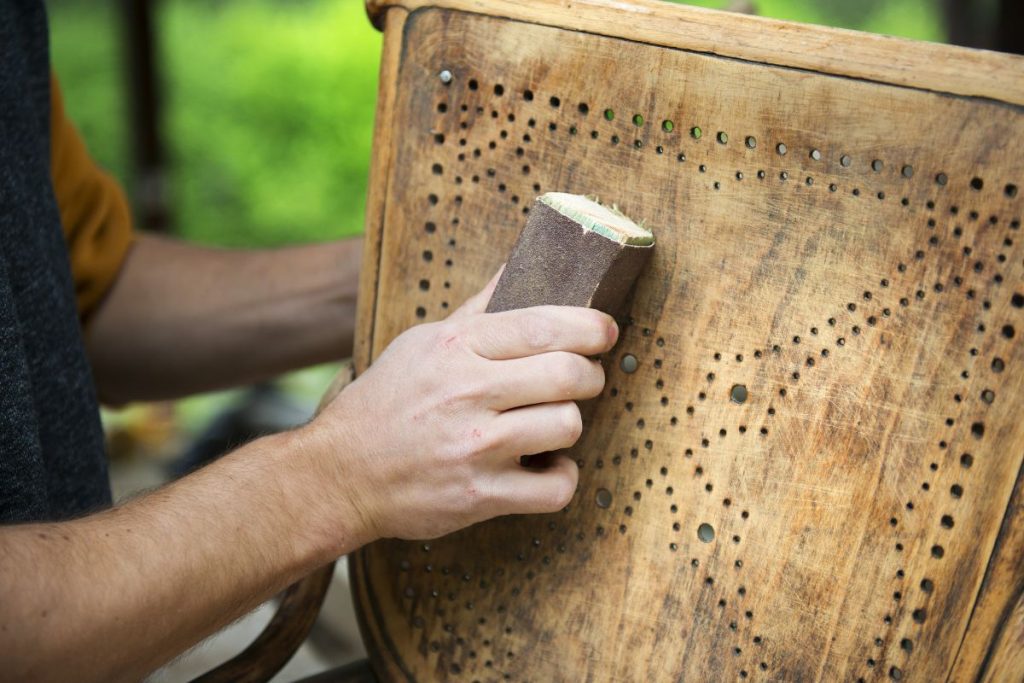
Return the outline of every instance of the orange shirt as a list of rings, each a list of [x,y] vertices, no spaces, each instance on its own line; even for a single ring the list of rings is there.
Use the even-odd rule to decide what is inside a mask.
[[[134,238],[130,209],[123,190],[115,179],[96,165],[71,121],[66,117],[57,77],[51,73],[51,175],[57,204],[59,209],[65,242],[69,253],[80,322],[85,321],[96,309],[113,284]]]

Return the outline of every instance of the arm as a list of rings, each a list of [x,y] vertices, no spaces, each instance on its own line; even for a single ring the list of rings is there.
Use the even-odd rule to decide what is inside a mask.
[[[582,428],[575,400],[597,396],[605,382],[601,366],[585,357],[609,350],[618,332],[609,316],[586,309],[544,307],[483,315],[487,289],[444,321],[417,326],[397,338],[366,373],[343,391],[313,422],[295,431],[260,439],[174,484],[109,511],[75,521],[0,528],[0,680],[136,680],[315,567],[379,537],[432,538],[500,514],[556,511],[568,504],[579,476],[574,461],[561,454],[545,469],[521,468],[518,456],[565,448],[575,442]]]
[[[90,319],[85,332],[86,346],[102,399],[116,403],[171,398],[207,390],[257,381],[291,369],[349,356],[352,350],[361,240],[260,251],[245,251],[204,248],[153,236],[140,236],[129,252],[115,284]]]

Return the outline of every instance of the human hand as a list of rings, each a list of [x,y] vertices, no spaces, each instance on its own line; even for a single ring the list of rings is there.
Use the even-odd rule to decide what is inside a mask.
[[[608,351],[616,342],[619,330],[611,317],[593,309],[547,306],[496,313],[484,313],[498,277],[444,321],[415,326],[396,338],[361,377],[345,389],[307,428],[325,448],[319,450],[327,484],[337,491],[339,507],[359,516],[367,540],[383,537],[430,539],[501,514],[554,512],[564,507],[574,495],[578,477],[577,464],[564,454],[555,454],[546,468],[523,467],[519,456],[559,450],[575,444],[583,429],[577,401],[599,395],[606,379],[601,364],[586,357]]]

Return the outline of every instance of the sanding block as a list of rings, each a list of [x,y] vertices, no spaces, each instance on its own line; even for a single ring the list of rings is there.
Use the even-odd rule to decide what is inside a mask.
[[[558,192],[549,192],[537,198],[531,209],[527,223],[512,251],[487,308],[488,313],[542,305],[562,305],[595,308],[620,319],[625,312],[624,306],[635,281],[653,251],[654,237],[650,230],[628,218],[615,208],[603,205],[594,199],[581,195]]]

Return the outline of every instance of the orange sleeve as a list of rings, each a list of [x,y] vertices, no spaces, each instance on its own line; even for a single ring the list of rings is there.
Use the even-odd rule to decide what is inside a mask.
[[[130,210],[123,190],[115,179],[94,163],[77,131],[65,114],[57,77],[51,73],[51,175],[65,239],[70,258],[79,318],[83,322],[96,309],[113,284],[134,239]]]

